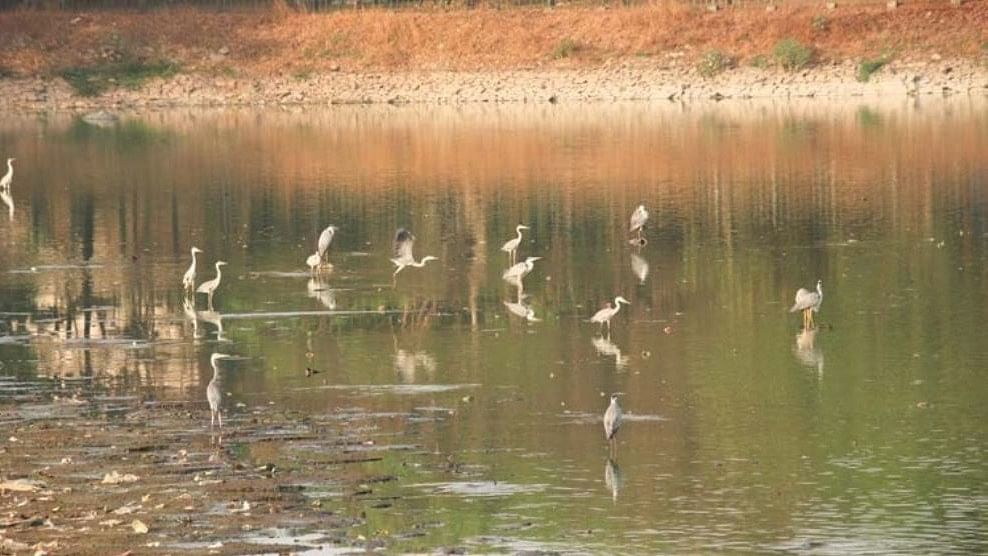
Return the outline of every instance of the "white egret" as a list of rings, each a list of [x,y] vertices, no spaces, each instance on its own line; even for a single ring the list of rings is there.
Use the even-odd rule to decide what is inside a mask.
[[[607,324],[608,335],[610,332],[610,319],[619,312],[621,304],[622,303],[629,305],[631,303],[621,296],[617,296],[612,306],[609,302],[608,306],[598,311],[591,317],[590,322],[601,324],[601,330],[603,329],[603,325]]]
[[[213,312],[213,296],[221,281],[221,266],[226,265],[226,261],[217,261],[215,265],[217,275],[214,279],[201,283],[195,292],[200,293],[205,293],[208,297],[208,310]]]
[[[425,256],[420,261],[416,262],[413,255],[413,248],[415,237],[409,230],[402,228],[397,231],[394,241],[394,257],[390,261],[397,267],[393,274],[396,277],[398,273],[407,267],[415,267],[420,268],[430,261],[439,259],[433,256]]]
[[[8,169],[4,176],[0,180],[0,188],[4,189],[9,188],[12,182],[13,172],[12,162],[16,160],[15,158],[7,158],[7,165]]]
[[[184,275],[182,281],[182,283],[187,295],[192,295],[195,290],[195,283],[197,267],[197,253],[201,253],[204,251],[194,246],[191,249],[192,263]]]
[[[229,357],[229,355],[220,353],[213,353],[210,358],[210,363],[213,370],[213,375],[211,380],[207,386],[206,393],[211,413],[211,423],[210,427],[213,428],[217,423],[221,429],[222,427],[221,400],[222,402],[221,382],[218,365],[218,360]]]
[[[650,215],[643,205],[639,205],[632,214],[630,218],[630,232],[636,232],[637,230],[639,244],[644,244],[642,234],[644,226]]]
[[[526,230],[530,227],[523,225],[518,225],[516,228],[517,237],[505,242],[501,248],[501,250],[509,254],[509,260],[511,264],[514,264],[516,260],[516,252],[522,239],[522,230]]]
[[[532,256],[526,258],[526,260],[516,264],[504,271],[502,278],[506,281],[514,283],[520,288],[521,286],[521,280],[534,269],[534,262],[541,259],[543,257],[530,257]]]
[[[815,328],[814,315],[812,314],[818,312],[821,305],[823,297],[822,286],[822,280],[817,280],[816,291],[812,292],[802,287],[796,292],[794,305],[791,307],[790,312],[803,311],[803,328]]]
[[[617,394],[612,394],[610,398],[610,403],[603,417],[603,424],[605,437],[610,444],[612,453],[616,446],[616,435],[622,423],[623,412],[618,403],[618,398]]]

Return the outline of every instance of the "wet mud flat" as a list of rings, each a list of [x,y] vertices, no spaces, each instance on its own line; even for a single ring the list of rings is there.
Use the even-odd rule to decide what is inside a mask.
[[[91,554],[170,554],[345,553],[387,548],[390,542],[386,532],[366,531],[365,508],[386,508],[393,502],[375,491],[380,485],[397,481],[395,476],[375,475],[364,467],[394,450],[414,451],[416,447],[405,444],[392,449],[375,439],[375,426],[367,426],[366,415],[350,414],[305,417],[273,406],[241,407],[227,415],[222,434],[209,428],[206,403],[179,401],[146,401],[138,398],[40,394],[0,402],[0,487],[0,553]],[[359,420],[356,433],[349,425]]]

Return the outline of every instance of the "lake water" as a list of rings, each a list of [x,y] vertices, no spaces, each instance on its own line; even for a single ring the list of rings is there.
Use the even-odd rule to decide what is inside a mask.
[[[475,551],[633,552],[972,553],[988,551],[988,344],[983,327],[988,318],[988,101],[957,98],[897,101],[478,107],[347,107],[299,110],[185,111],[125,115],[117,126],[96,127],[67,116],[5,117],[0,125],[0,157],[16,156],[14,183],[0,210],[0,376],[0,403],[39,397],[3,384],[47,384],[57,377],[85,377],[103,394],[192,402],[208,432],[205,390],[214,351],[238,357],[223,364],[227,426],[234,432],[254,405],[281,404],[373,444],[384,459],[363,464],[362,472],[396,476],[378,491],[393,497],[391,507],[365,507],[364,533],[389,532],[393,551],[459,545]],[[213,312],[183,308],[181,284],[192,244],[202,248],[198,281],[214,276],[213,261],[228,260]],[[514,315],[517,291],[501,279],[508,257],[499,249],[520,223],[529,225],[519,254],[543,257],[524,281],[532,322]],[[416,233],[415,253],[441,259],[392,278],[391,239],[402,225]],[[820,281],[825,295],[815,330],[801,333],[801,317],[788,312],[796,290]],[[329,253],[334,271],[312,281],[304,262],[324,225],[340,227]],[[610,392],[620,392],[626,417],[613,460],[599,424]],[[615,316],[609,338],[586,320],[616,294],[632,302]],[[628,217],[640,202],[651,211],[644,248],[629,246]],[[126,403],[107,418],[124,418]]]

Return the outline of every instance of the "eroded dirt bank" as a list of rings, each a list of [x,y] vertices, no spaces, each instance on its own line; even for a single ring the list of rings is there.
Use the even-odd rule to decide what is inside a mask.
[[[283,104],[528,102],[787,97],[831,97],[988,93],[988,3],[911,2],[891,11],[883,5],[785,8],[770,12],[755,8],[724,10],[712,13],[669,3],[626,8],[577,6],[562,8],[368,10],[313,14],[278,11],[219,12],[178,9],[141,13],[16,11],[0,15],[0,110],[92,109],[97,107]]]

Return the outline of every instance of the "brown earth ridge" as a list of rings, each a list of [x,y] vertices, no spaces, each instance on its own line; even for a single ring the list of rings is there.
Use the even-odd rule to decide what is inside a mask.
[[[754,7],[709,11],[673,3],[632,6],[588,6],[492,8],[365,9],[312,14],[283,10],[214,11],[178,8],[144,12],[118,11],[10,11],[0,15],[0,111],[162,106],[379,103],[546,102],[787,97],[837,97],[942,94],[988,94],[988,1],[961,3],[915,1],[890,10],[883,4],[858,4],[828,9],[822,3],[780,7],[773,12]],[[74,71],[86,71],[128,64],[168,65],[167,75],[126,83],[104,76],[105,93],[82,97],[62,77]],[[774,49],[785,38],[811,48],[812,60],[803,68],[784,70]],[[861,78],[863,64],[882,60],[867,80]]]

